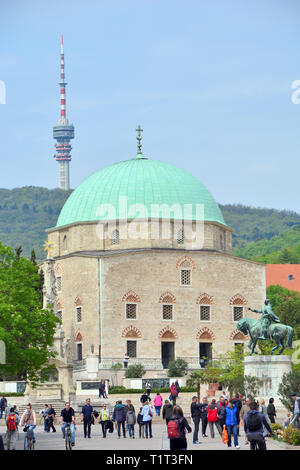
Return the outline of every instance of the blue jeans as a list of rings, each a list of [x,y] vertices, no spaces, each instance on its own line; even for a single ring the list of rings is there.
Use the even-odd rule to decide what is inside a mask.
[[[35,429],[36,425],[30,425],[29,427],[29,431],[32,439],[35,439],[34,431],[33,430]]]
[[[226,425],[226,427],[228,434],[228,447],[231,447],[232,434],[234,438],[234,446],[238,446],[238,438],[237,425]]]
[[[149,436],[151,439],[152,435],[152,420],[148,420],[143,422],[145,426],[145,437],[148,438],[148,429],[149,431]]]
[[[47,431],[48,427],[48,420],[44,418],[44,431]]]
[[[134,436],[134,424],[128,424],[129,435],[130,437]]]
[[[62,426],[61,427],[63,438],[65,438],[65,426],[66,428],[67,424],[70,424],[71,438],[71,443],[74,444],[75,444],[75,427],[74,423],[69,423],[63,422]]]
[[[161,406],[155,406],[156,415],[159,416],[160,416]]]

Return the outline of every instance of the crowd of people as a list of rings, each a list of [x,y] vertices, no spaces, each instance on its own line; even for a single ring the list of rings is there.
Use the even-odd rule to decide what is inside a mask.
[[[152,405],[150,381],[146,383],[145,390],[140,398],[140,406],[137,411],[129,398],[123,405],[122,400],[118,400],[113,408],[109,409],[108,405],[104,404],[98,414],[91,404],[91,400],[87,398],[80,414],[80,420],[83,425],[84,438],[91,438],[92,425],[97,423],[101,425],[103,438],[115,430],[119,439],[128,437],[135,440],[135,426],[138,425],[138,436],[142,439],[149,439],[153,438],[152,422],[153,416],[161,417],[165,422],[171,450],[187,450],[187,444],[186,433],[193,433],[193,445],[202,444],[199,440],[200,425],[201,423],[201,434],[203,439],[208,437],[207,428],[213,440],[216,432],[229,449],[233,445],[236,449],[240,448],[239,442],[241,427],[244,432],[244,444],[250,444],[250,449],[266,450],[265,436],[273,434],[270,424],[275,422],[277,416],[273,398],[270,398],[267,407],[263,398],[255,401],[237,394],[231,399],[223,392],[219,399],[204,397],[200,400],[194,395],[190,408],[190,414],[194,429],[192,429],[183,413],[182,408],[175,403],[180,391],[178,381],[171,384],[169,399],[164,401],[162,396],[158,391],[154,396]],[[14,450],[16,446],[18,428],[25,426],[29,429],[30,435],[35,443],[34,430],[37,424],[37,416],[30,403],[26,406],[26,410],[20,418],[16,405],[10,406],[3,396],[0,401],[1,418],[4,417],[7,427],[6,440],[8,449]],[[61,427],[62,437],[65,438],[65,428],[69,424],[71,435],[71,444],[75,446],[75,433],[76,427],[75,412],[70,403],[66,402],[65,407],[60,414],[59,423]],[[45,404],[45,408],[39,412],[44,426],[44,432],[55,432],[56,414],[52,404]],[[291,424],[295,427],[300,428],[300,398],[294,393],[290,395],[294,402],[294,411],[292,415],[288,412],[283,424],[286,428]]]

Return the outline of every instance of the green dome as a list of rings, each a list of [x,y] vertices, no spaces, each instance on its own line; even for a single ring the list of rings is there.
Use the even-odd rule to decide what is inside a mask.
[[[165,204],[171,207],[174,204],[180,204],[182,211],[185,204],[193,204],[192,214],[185,216],[184,220],[201,220],[196,212],[196,204],[204,204],[204,220],[217,222],[226,226],[219,206],[204,185],[195,177],[186,171],[171,164],[145,158],[142,154],[138,154],[135,158],[108,166],[88,177],[74,190],[65,203],[58,218],[57,227],[78,222],[119,219],[124,218],[123,213],[119,206],[119,198],[124,195],[127,199],[128,218],[143,217],[151,216],[151,204]],[[103,211],[98,208],[105,204],[111,204],[115,209],[115,214]],[[137,207],[137,212],[130,212],[130,206],[136,204],[142,204],[148,212],[141,211],[141,207]]]

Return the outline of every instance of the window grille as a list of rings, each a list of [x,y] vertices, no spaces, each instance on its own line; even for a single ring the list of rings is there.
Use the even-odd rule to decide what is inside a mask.
[[[56,282],[57,292],[60,292],[62,289],[62,280],[61,276],[57,276],[59,277],[56,277]]]
[[[77,307],[76,310],[76,319],[77,323],[83,322],[82,321],[82,309],[81,307]]]
[[[57,313],[58,318],[62,321],[62,310],[58,310]]]
[[[184,233],[182,229],[180,229],[177,233],[177,243],[179,244],[183,244],[184,242]]]
[[[137,305],[135,304],[126,304],[126,319],[136,319],[136,315]]]
[[[191,270],[187,270],[183,269],[181,271],[181,285],[191,285]]]
[[[206,305],[200,305],[200,320],[203,321],[210,321],[211,317],[210,312],[210,306]]]
[[[119,232],[118,230],[114,230],[112,233],[111,243],[115,245],[118,245],[120,243],[120,239]]]
[[[233,309],[233,320],[236,322],[243,318],[243,307],[238,306],[234,306]]]
[[[173,318],[173,306],[171,305],[163,305],[163,320],[172,320]]]
[[[136,352],[136,341],[127,341],[127,355],[132,358],[136,358],[137,357]]]

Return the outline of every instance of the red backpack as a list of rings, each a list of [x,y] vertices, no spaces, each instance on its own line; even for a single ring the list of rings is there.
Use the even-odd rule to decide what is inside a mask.
[[[17,428],[16,419],[16,415],[14,414],[9,414],[8,416],[7,427],[9,431],[15,431]]]
[[[169,421],[167,426],[168,438],[172,439],[176,438],[182,438],[183,436],[183,434],[181,428],[181,420],[177,418],[178,419],[171,420]]]
[[[218,420],[218,412],[219,410],[217,406],[215,405],[209,405],[207,409],[208,413],[208,421],[211,422],[217,422]]]

